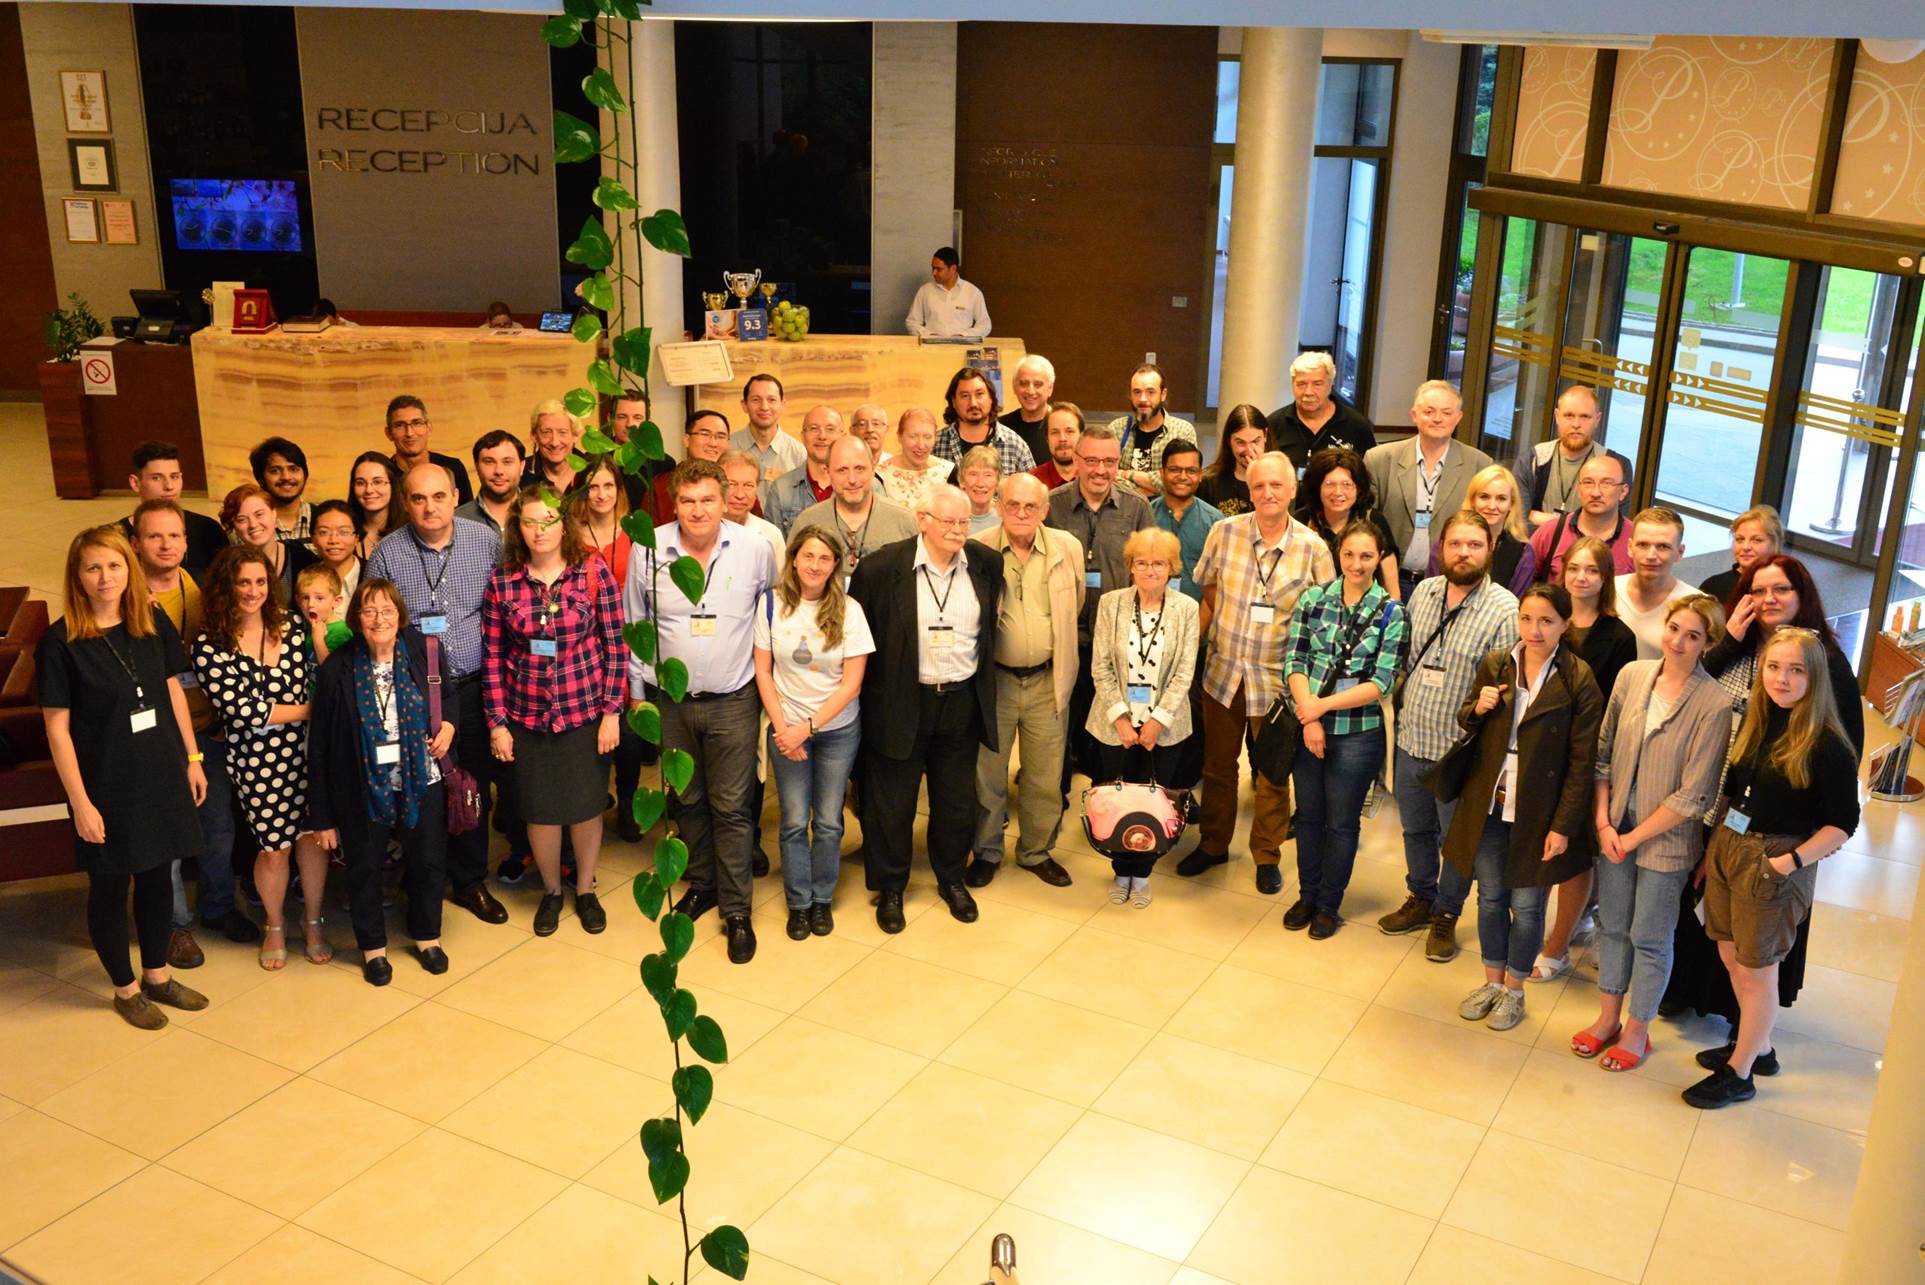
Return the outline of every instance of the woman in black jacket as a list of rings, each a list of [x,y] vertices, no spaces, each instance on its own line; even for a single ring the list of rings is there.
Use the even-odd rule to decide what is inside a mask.
[[[439,942],[447,835],[445,786],[436,761],[447,753],[455,735],[453,688],[443,652],[433,673],[445,695],[439,725],[431,729],[430,668],[425,637],[411,626],[399,591],[388,580],[367,579],[358,587],[347,614],[357,636],[334,652],[320,670],[311,707],[309,815],[307,822],[325,848],[342,850],[348,871],[353,928],[364,956],[363,977],[377,987],[391,981],[383,906],[382,870],[390,836],[401,839],[408,899],[408,928],[423,967],[431,974],[446,973],[450,963]]]

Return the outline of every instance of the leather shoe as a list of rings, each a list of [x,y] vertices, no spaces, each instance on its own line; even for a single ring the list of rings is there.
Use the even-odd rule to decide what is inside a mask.
[[[1280,866],[1273,864],[1257,865],[1255,873],[1255,886],[1261,894],[1274,894],[1282,891],[1283,881]]]
[[[1300,898],[1285,912],[1282,920],[1284,928],[1291,931],[1299,931],[1308,927],[1316,913],[1315,909],[1307,900]]]
[[[878,896],[876,915],[878,925],[885,933],[898,934],[904,930],[905,922],[903,911],[903,892],[899,890],[882,890]]]
[[[364,960],[362,967],[364,979],[368,984],[378,987],[387,986],[392,978],[393,972],[391,964],[385,956],[378,956]]]
[[[973,897],[965,886],[959,883],[939,886],[939,892],[948,907],[952,917],[961,922],[968,923],[975,922],[978,917],[978,908]]]
[[[750,919],[747,915],[729,916],[726,927],[728,959],[734,964],[745,964],[753,959],[756,949],[756,939]]]
[[[449,970],[450,962],[445,950],[437,945],[418,949],[417,954],[423,969],[431,975],[443,975]]]
[[[509,916],[507,910],[489,891],[484,884],[478,883],[472,887],[451,897],[455,904],[468,911],[484,923],[501,924],[508,922]]]
[[[828,903],[813,905],[809,913],[809,926],[812,933],[818,936],[826,936],[832,934],[834,925],[832,910]]]
[[[767,876],[770,872],[771,866],[770,857],[758,847],[752,849],[751,860],[752,876],[758,878]]]
[[[1337,915],[1328,911],[1318,910],[1311,919],[1307,935],[1314,940],[1325,940],[1335,934],[1342,922]]]
[[[601,906],[597,895],[593,892],[583,893],[577,892],[575,899],[575,906],[577,918],[584,931],[594,935],[605,931],[607,924],[606,910]]]
[[[552,935],[557,931],[561,911],[563,907],[563,898],[560,892],[544,894],[540,901],[533,920],[533,931],[536,936],[544,937]]]
[[[204,928],[221,932],[225,939],[235,943],[250,944],[259,941],[261,934],[259,927],[237,909],[232,909],[216,922],[203,917],[201,921]]]
[[[978,857],[972,857],[964,873],[964,884],[971,888],[980,888],[988,886],[996,876],[999,870],[1000,863],[988,861]]]
[[[786,933],[791,940],[798,941],[806,940],[810,933],[809,909],[792,909],[787,912]]]
[[[1176,864],[1176,873],[1186,877],[1194,877],[1216,866],[1228,863],[1228,854],[1212,854],[1199,847]]]
[[[1044,860],[1034,865],[1021,867],[1049,885],[1055,887],[1067,887],[1071,885],[1072,879],[1068,871],[1064,868],[1052,857],[1045,857]]]
[[[712,888],[691,885],[673,907],[674,911],[695,920],[718,905],[716,893]]]

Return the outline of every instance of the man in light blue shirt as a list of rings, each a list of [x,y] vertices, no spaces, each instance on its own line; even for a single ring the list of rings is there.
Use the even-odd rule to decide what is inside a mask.
[[[751,922],[752,803],[760,706],[754,681],[753,621],[775,576],[774,560],[767,543],[744,528],[723,521],[726,474],[710,460],[688,459],[671,476],[678,520],[656,528],[657,550],[636,549],[630,557],[624,596],[625,620],[653,619],[658,631],[658,657],[679,659],[689,669],[688,689],[682,701],[673,700],[657,686],[657,666],[630,655],[629,676],[632,702],[652,701],[660,710],[664,749],[682,749],[696,762],[688,788],[672,796],[672,813],[689,854],[687,889],[675,909],[694,918],[718,904],[726,925],[729,958],[740,965],[753,957],[756,944]],[[704,568],[706,585],[699,603],[691,603],[670,577],[670,566],[686,555]]]
[[[1192,573],[1212,527],[1226,516],[1222,511],[1195,495],[1202,478],[1201,453],[1195,442],[1176,438],[1165,447],[1161,469],[1162,492],[1150,502],[1151,514],[1157,525],[1178,537],[1180,548],[1179,577],[1171,585],[1201,604],[1203,594]]]

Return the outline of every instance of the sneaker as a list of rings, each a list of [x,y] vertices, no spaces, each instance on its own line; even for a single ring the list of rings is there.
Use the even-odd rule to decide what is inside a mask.
[[[1118,905],[1124,905],[1129,899],[1132,881],[1129,876],[1117,875],[1114,879],[1108,895],[1111,903]]]
[[[1682,1098],[1688,1105],[1701,1109],[1715,1109],[1749,1100],[1757,1094],[1752,1076],[1739,1077],[1726,1065],[1682,1092]]]
[[[1131,905],[1137,909],[1146,908],[1151,903],[1152,897],[1149,878],[1145,876],[1131,879]]]
[[[1523,1021],[1525,1013],[1524,992],[1504,987],[1488,1015],[1490,1029],[1501,1031],[1512,1029]]]
[[[1398,909],[1383,916],[1377,922],[1381,932],[1387,935],[1403,935],[1424,929],[1431,924],[1433,917],[1432,904],[1413,895],[1407,895],[1406,899]]]
[[[1698,1053],[1695,1059],[1698,1065],[1710,1071],[1715,1071],[1728,1065],[1729,1060],[1735,1051],[1735,1043],[1728,1043],[1717,1048],[1704,1050]],[[1775,1050],[1767,1050],[1754,1058],[1751,1070],[1752,1076],[1774,1077],[1781,1068]]]
[[[1456,914],[1440,914],[1432,918],[1425,945],[1425,958],[1431,962],[1448,963],[1460,952],[1455,937],[1455,928],[1458,918]]]
[[[503,858],[498,867],[496,877],[498,883],[507,887],[520,887],[526,879],[530,864],[525,854],[511,854]]]
[[[1474,989],[1460,1004],[1458,1011],[1460,1018],[1469,1021],[1480,1021],[1488,1017],[1497,1004],[1505,989],[1501,984],[1487,982]]]

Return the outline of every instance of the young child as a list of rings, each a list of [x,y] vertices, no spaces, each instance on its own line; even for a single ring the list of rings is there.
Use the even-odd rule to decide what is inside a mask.
[[[317,666],[350,637],[353,631],[343,618],[346,604],[340,576],[324,563],[305,567],[297,576],[296,587],[297,606],[308,623]]]

